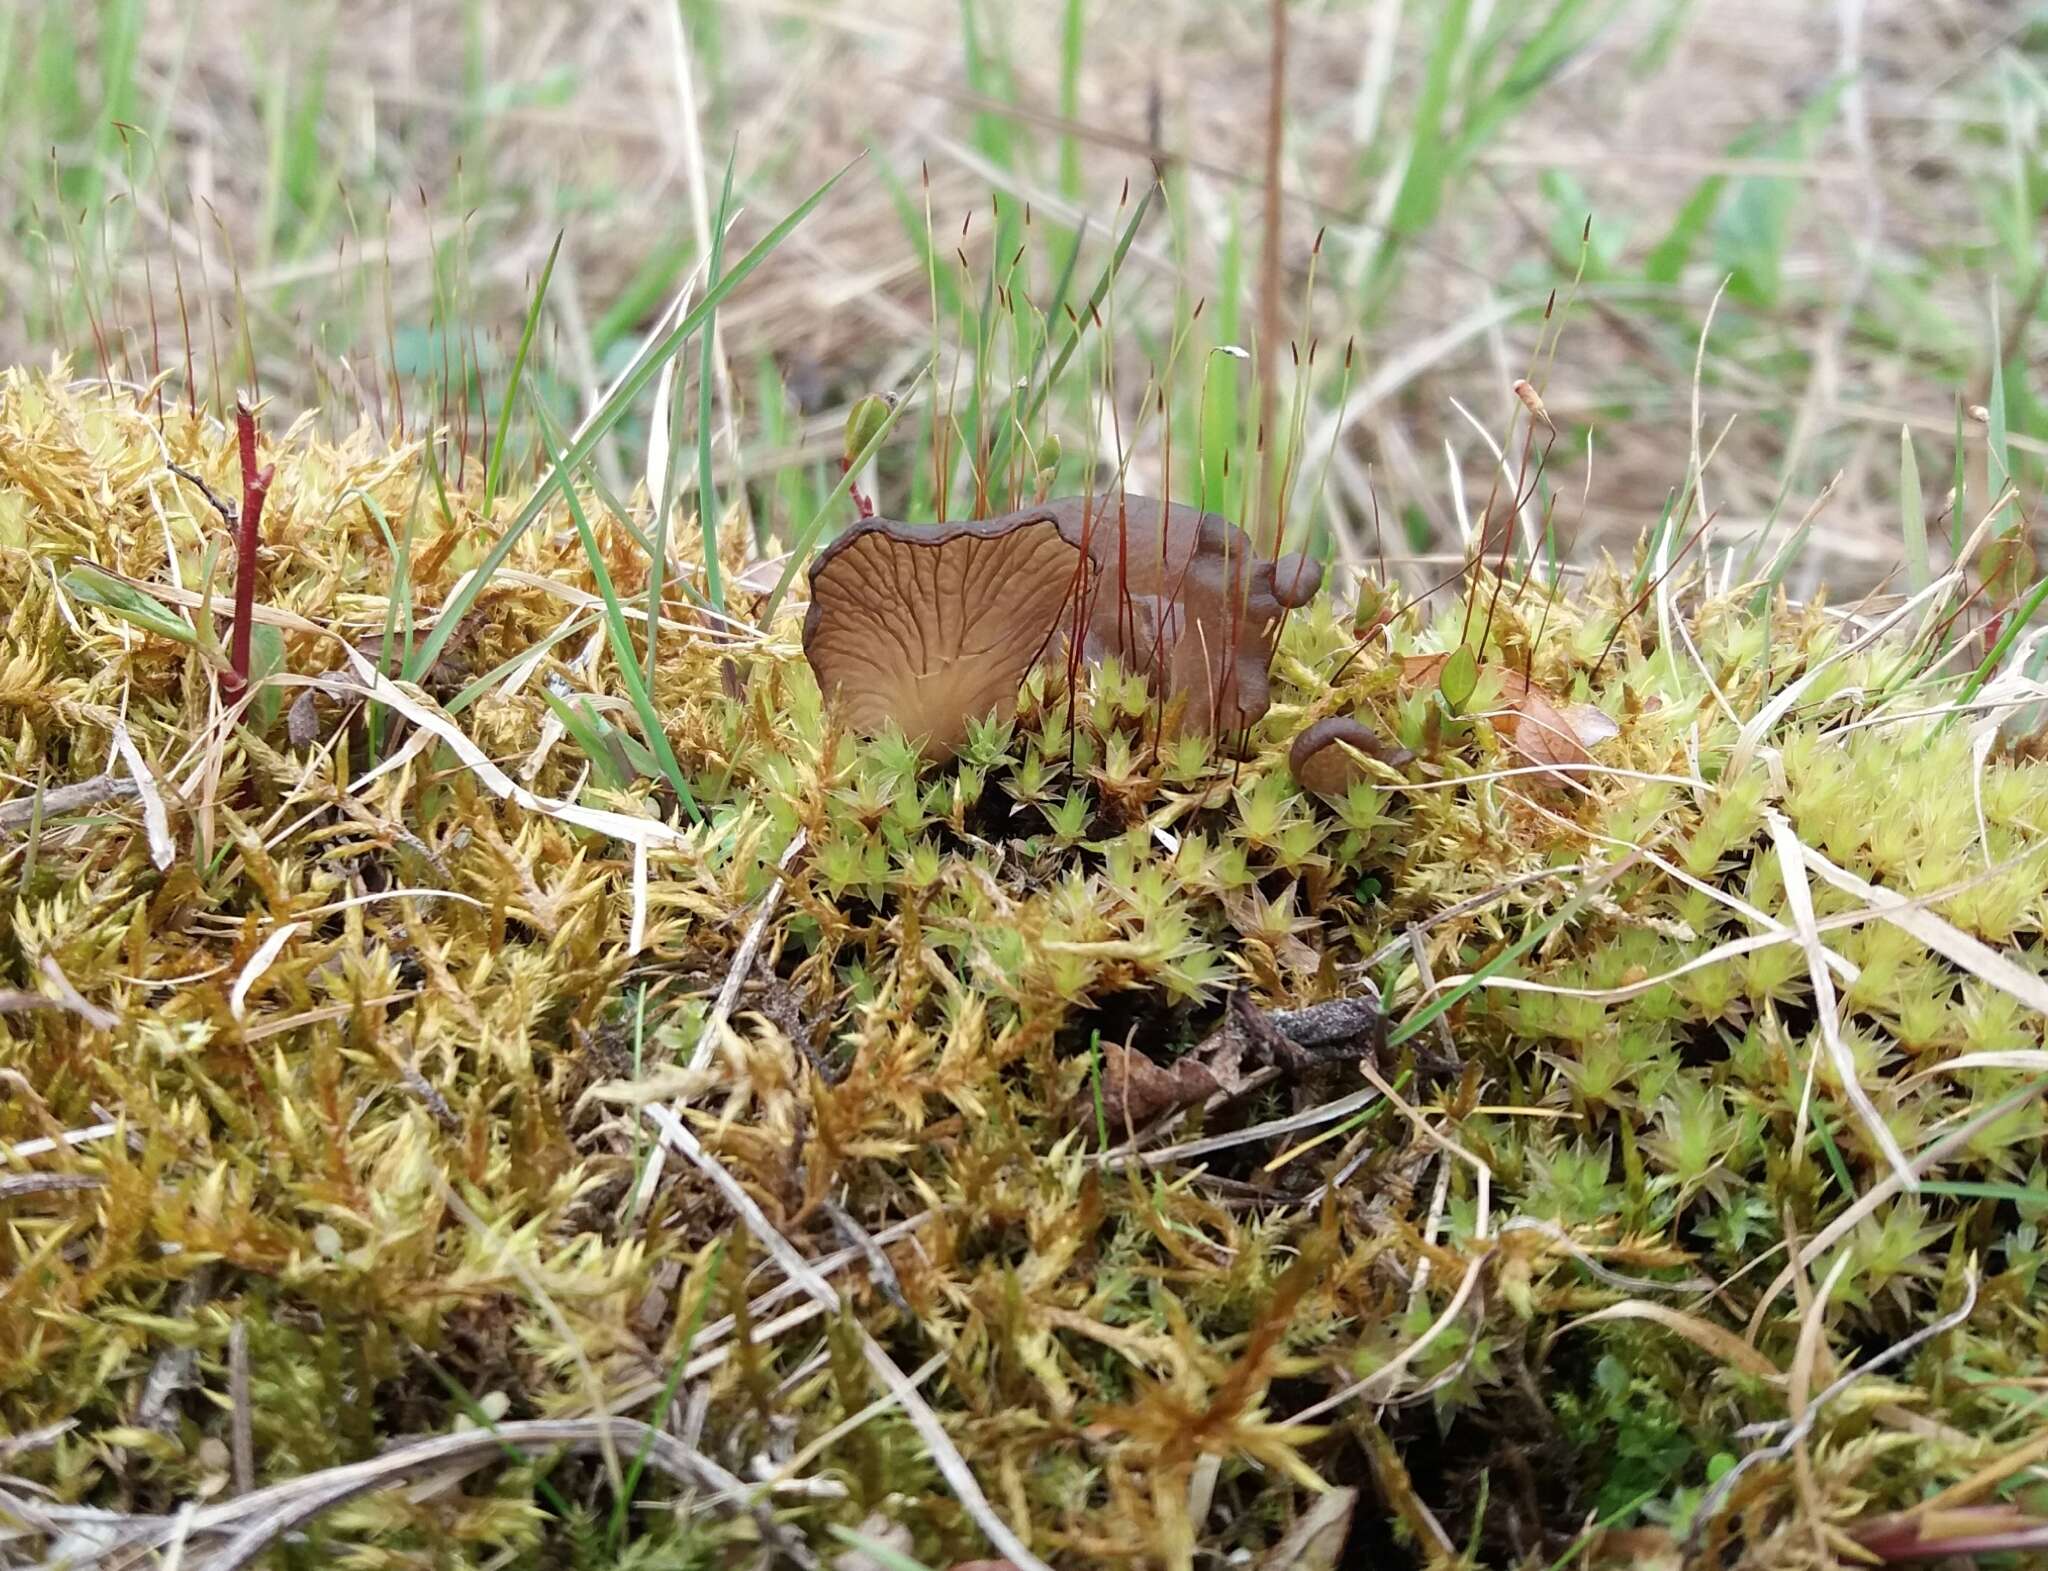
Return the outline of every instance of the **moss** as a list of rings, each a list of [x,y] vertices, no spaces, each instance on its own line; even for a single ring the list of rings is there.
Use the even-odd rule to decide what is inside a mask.
[[[1863,729],[1897,653],[1880,647],[1829,665],[1746,774],[1722,776],[1742,722],[1841,643],[1831,617],[1779,605],[1766,635],[1741,598],[1678,597],[1720,697],[1639,618],[1600,660],[1628,591],[1609,573],[1546,608],[1506,594],[1493,648],[1620,725],[1576,785],[1531,773],[1475,694],[1457,710],[1320,609],[1290,623],[1275,664],[1276,703],[1239,758],[1196,737],[1153,748],[1143,688],[1105,668],[1074,694],[1054,671],[1032,677],[1015,720],[975,726],[958,765],[832,731],[787,619],[734,647],[675,614],[652,695],[708,820],[686,831],[656,778],[602,789],[541,691],[559,681],[630,729],[608,660],[581,667],[593,581],[566,517],[530,532],[426,681],[460,728],[530,790],[671,825],[647,851],[642,900],[630,847],[499,795],[438,740],[339,688],[343,643],[377,649],[395,567],[364,497],[397,520],[420,494],[418,448],[281,446],[261,604],[285,614],[290,675],[325,682],[314,739],[220,723],[204,657],[62,589],[65,554],[91,558],[181,613],[214,520],[163,466],[162,451],[222,484],[232,471],[225,432],[107,398],[17,372],[0,388],[0,767],[20,796],[98,777],[122,721],[164,796],[173,855],[159,868],[141,803],[118,797],[0,841],[0,986],[52,1002],[0,1012],[0,1140],[11,1146],[113,1121],[117,1131],[6,1166],[81,1182],[9,1196],[0,1260],[0,1431],[73,1426],[7,1466],[61,1501],[143,1512],[222,1492],[234,1406],[231,1343],[245,1346],[259,1482],[288,1478],[495,1411],[511,1419],[650,1409],[685,1361],[706,1448],[749,1478],[800,1455],[809,1486],[767,1496],[772,1514],[816,1545],[880,1512],[934,1562],[982,1547],[900,1412],[839,1428],[879,1395],[841,1320],[799,1315],[696,1171],[669,1161],[644,1214],[631,1204],[651,1157],[638,1103],[685,1095],[695,1131],[907,1368],[935,1360],[923,1389],[999,1509],[1056,1561],[1141,1566],[1272,1545],[1322,1482],[1357,1484],[1417,1556],[1421,1505],[1489,1565],[1556,1556],[1592,1511],[1684,1528],[1747,1425],[1785,1417],[1785,1391],[1743,1365],[1791,1366],[1801,1309],[1838,1263],[1821,1357],[1836,1371],[1978,1295],[1972,1318],[1818,1415],[1806,1493],[1787,1460],[1751,1472],[1723,1559],[1775,1566],[1812,1552],[1808,1520],[1904,1507],[1983,1462],[1976,1434],[2024,1438],[2048,1353],[2038,1326],[2043,1114],[2024,1105],[1972,1135],[1921,1194],[1883,1202],[1767,1302],[1787,1242],[1813,1239],[1889,1174],[1827,1054],[1806,953],[1784,940],[1684,970],[1702,953],[1795,920],[1766,813],[1858,879],[1912,897],[2030,977],[2047,971],[2048,772],[1929,718]],[[1097,1165],[1102,1129],[1070,1120],[1099,1040],[1169,1059],[1204,1041],[1233,988],[1274,1009],[1380,989],[1398,1020],[1426,1001],[1412,931],[1438,985],[1497,970],[1379,1064],[1431,1132],[1379,1099],[1348,1123],[1258,1138],[1154,1169]],[[1896,1142],[1923,1147],[2040,1075],[2042,1015],[1814,876],[1848,1056]],[[370,1497],[321,1526],[361,1564],[461,1563],[726,1564],[762,1530],[751,1515],[636,1512],[618,1541],[603,1468],[545,1456],[421,1494]],[[1295,788],[1284,756],[1302,724],[1351,709],[1422,756],[1328,803]],[[492,524],[454,484],[452,533],[417,518],[413,619],[442,603]],[[685,1068],[789,846],[803,835],[707,1072]],[[1193,1119],[1172,1138],[1218,1135],[1316,1105],[1280,1085]],[[1403,613],[1390,628],[1400,655],[1449,647],[1460,624]],[[1290,1424],[1332,1390],[1405,1358],[1389,1388]],[[630,593],[639,558],[598,510],[613,579]],[[143,1391],[180,1353],[190,1371],[151,1415]],[[721,1248],[711,1326],[684,1332]],[[1583,1316],[1622,1304],[1662,1303],[1680,1320]],[[848,1229],[883,1238],[886,1278]],[[763,1338],[734,1354],[728,1311]]]

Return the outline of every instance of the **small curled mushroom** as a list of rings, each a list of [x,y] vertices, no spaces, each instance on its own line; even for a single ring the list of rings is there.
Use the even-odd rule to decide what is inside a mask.
[[[1300,786],[1319,795],[1335,796],[1344,794],[1351,785],[1370,778],[1355,752],[1397,768],[1413,760],[1412,750],[1392,746],[1370,726],[1352,716],[1342,715],[1318,720],[1299,732],[1289,752],[1289,769]]]

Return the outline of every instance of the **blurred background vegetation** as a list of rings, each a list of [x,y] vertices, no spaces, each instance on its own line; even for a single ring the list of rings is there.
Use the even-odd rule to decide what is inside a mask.
[[[730,155],[734,250],[750,244],[837,168],[866,153],[813,217],[720,309],[716,360],[682,357],[690,382],[710,368],[715,478],[728,502],[737,477],[765,537],[808,519],[835,478],[846,406],[869,390],[902,390],[937,352],[937,386],[954,399],[1030,357],[1004,301],[1081,302],[1155,169],[1164,176],[1094,333],[1046,412],[1063,443],[1062,485],[1123,456],[1132,486],[1241,505],[1219,462],[1254,445],[1256,360],[1216,350],[1255,344],[1266,215],[1271,8],[1241,1],[665,0],[610,5],[474,0],[6,0],[0,28],[0,361],[48,362],[219,402],[248,387],[272,401],[271,429],[307,411],[329,431],[441,432],[472,462],[485,448],[543,263],[562,233],[530,375],[566,426],[595,407],[675,299],[700,289]],[[1708,557],[1805,534],[1792,589],[1877,584],[1900,558],[1899,428],[1910,428],[1931,476],[1948,476],[1961,418],[2001,387],[2010,454],[2028,502],[2048,420],[2030,385],[2048,274],[2038,239],[2048,180],[2048,7],[2009,0],[1298,0],[1286,9],[1284,135],[1278,155],[1282,332],[1314,366],[1279,395],[1307,469],[1296,526],[1330,526],[1356,552],[1456,552],[1498,469],[1484,433],[1505,426],[1515,377],[1534,374],[1561,433],[1547,473],[1561,550],[1631,549],[1687,475],[1694,444],[1715,444]],[[932,506],[912,420],[881,475],[884,510]],[[645,414],[598,451],[599,474],[623,492],[644,466]],[[1156,377],[1168,419],[1140,415]]]

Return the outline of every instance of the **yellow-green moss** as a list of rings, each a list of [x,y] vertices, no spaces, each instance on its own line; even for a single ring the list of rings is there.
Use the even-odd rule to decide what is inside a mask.
[[[1334,1137],[1288,1155],[1316,1129],[1154,1169],[1099,1167],[1097,1128],[1071,1122],[1099,1036],[1167,1061],[1210,1030],[1231,987],[1278,1008],[1380,987],[1397,1019],[1422,1001],[1414,959],[1367,960],[1416,924],[1438,983],[1473,973],[1568,908],[1502,979],[1622,994],[1760,926],[1679,874],[1791,922],[1766,810],[1842,869],[1924,906],[2038,979],[2048,915],[2048,770],[1996,754],[1978,768],[1962,726],[1925,719],[1851,731],[1899,671],[1892,644],[1836,659],[1740,778],[1720,778],[1741,724],[1840,640],[1823,610],[1776,606],[1768,647],[1742,601],[1679,599],[1704,666],[1656,645],[1656,616],[1634,619],[1600,662],[1627,588],[1598,572],[1550,607],[1502,596],[1491,652],[1620,723],[1576,790],[1528,772],[1483,714],[1454,714],[1323,608],[1294,619],[1276,663],[1276,703],[1240,761],[1197,742],[1151,748],[1143,689],[1106,670],[1073,695],[1048,671],[950,767],[830,730],[788,616],[761,637],[711,639],[675,598],[653,695],[708,821],[649,851],[639,943],[631,849],[493,795],[445,746],[409,747],[388,713],[380,774],[357,700],[323,702],[316,744],[221,727],[205,658],[65,592],[66,557],[88,558],[182,606],[220,526],[166,458],[232,487],[225,432],[20,373],[0,387],[0,798],[99,776],[123,722],[165,798],[174,857],[160,870],[133,795],[0,839],[0,987],[85,1004],[0,1012],[0,1143],[115,1122],[117,1133],[0,1167],[92,1182],[0,1196],[0,1433],[71,1425],[5,1465],[60,1500],[144,1513],[229,1489],[230,1340],[244,1328],[259,1481],[288,1477],[451,1426],[492,1393],[512,1417],[652,1410],[705,1290],[714,1322],[777,1285],[712,1191],[672,1161],[644,1218],[627,1204],[652,1142],[635,1103],[687,1092],[698,1135],[812,1258],[845,1248],[832,1206],[873,1232],[923,1217],[887,1247],[894,1289],[854,1261],[834,1277],[906,1367],[940,1356],[924,1389],[1000,1511],[1060,1564],[1151,1565],[1271,1545],[1321,1481],[1363,1485],[1372,1534],[1426,1558],[1424,1504],[1487,1565],[1562,1550],[1588,1517],[1632,1507],[1679,1530],[1750,1424],[1785,1418],[1787,1392],[1668,1320],[1574,1318],[1631,1299],[1738,1338],[1784,1259],[1888,1175],[1821,1047],[1805,954],[1784,941],[1613,999],[1481,987],[1445,1017],[1463,1075],[1403,1084],[1428,1121],[1491,1170],[1489,1234],[1479,1238],[1475,1175],[1382,1101]],[[1848,1233],[1814,1386],[1979,1292],[1973,1317],[1821,1413],[1802,1495],[1788,1459],[1751,1474],[1726,1558],[1779,1566],[1813,1555],[1812,1509],[1838,1527],[1962,1477],[2037,1427],[2044,1119],[2027,1104]],[[340,448],[281,441],[259,601],[286,616],[287,671],[319,678],[444,601],[490,531],[457,484],[442,520],[414,449],[364,437]],[[1812,878],[1858,1076],[1909,1153],[2042,1074],[2042,1015],[1884,921],[1825,927],[1866,902]],[[521,683],[503,675],[457,717],[469,739],[540,794],[575,794],[589,765],[539,696],[545,683],[618,694],[608,655],[571,670],[596,628],[589,566],[563,518],[527,536],[425,683],[440,703],[578,619]],[[581,1463],[499,1467],[421,1499],[382,1493],[323,1521],[362,1564],[617,1563],[602,1471]],[[737,1471],[791,1456],[879,1394],[830,1322],[804,1320],[703,1374],[704,1445]],[[773,1509],[817,1545],[881,1512],[935,1565],[982,1546],[894,1409],[828,1444]],[[1321,803],[1287,776],[1286,742],[1308,720],[1351,707],[1420,753],[1416,768]],[[682,1069],[785,849],[807,836],[710,1073]],[[737,1564],[752,1518],[640,1510],[630,1555]],[[1409,1348],[1472,1275],[1463,1313],[1384,1391],[1294,1428],[1288,1417]],[[1785,1371],[1829,1251],[1762,1311],[1754,1355]],[[373,513],[413,521],[412,605],[391,615],[397,570]],[[177,1349],[195,1359],[153,1430],[137,1412],[150,1373]],[[1394,623],[1400,653],[1449,647],[1462,620]],[[615,581],[645,583],[627,534],[595,510]],[[646,780],[586,803],[678,821]],[[1210,1133],[1292,1110],[1278,1087],[1209,1120]],[[1221,1463],[1199,1521],[1186,1508],[1205,1456]],[[1349,1163],[1348,1179],[1319,1206],[1300,1199]],[[1379,1066],[1399,1078],[1434,1028]]]

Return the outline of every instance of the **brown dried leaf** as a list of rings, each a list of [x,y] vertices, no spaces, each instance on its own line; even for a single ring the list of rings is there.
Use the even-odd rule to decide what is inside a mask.
[[[1112,1130],[1136,1129],[1163,1115],[1202,1102],[1222,1088],[1215,1073],[1192,1058],[1178,1059],[1171,1068],[1162,1068],[1143,1053],[1111,1043],[1101,1045],[1101,1105]],[[1091,1123],[1095,1115],[1095,1088],[1092,1082],[1082,1088],[1070,1113],[1075,1124]]]
[[[1433,684],[1450,658],[1448,652],[1403,656],[1400,661],[1402,683],[1407,686],[1418,687]]]
[[[1494,676],[1500,684],[1502,710],[1489,715],[1495,730],[1516,754],[1560,780],[1569,778],[1566,769],[1549,769],[1554,765],[1579,766],[1594,762],[1587,746],[1617,734],[1614,723],[1592,705],[1564,705],[1555,695],[1514,669],[1492,661],[1481,667],[1481,677]],[[1448,653],[1403,657],[1402,680],[1409,686],[1421,686],[1438,679],[1450,657]]]
[[[1620,1571],[1681,1571],[1684,1561],[1681,1549],[1667,1528],[1651,1527],[1601,1530],[1585,1547],[1585,1560],[1589,1566],[1613,1568]]]
[[[1565,715],[1580,743],[1588,749],[1621,734],[1619,724],[1596,705],[1589,703],[1578,703],[1562,706],[1561,712]]]
[[[1343,1552],[1358,1499],[1358,1490],[1348,1487],[1334,1489],[1316,1499],[1276,1545],[1259,1561],[1260,1571],[1336,1571],[1343,1562]]]
[[[789,552],[781,555],[754,561],[732,576],[730,586],[734,594],[758,600],[773,592],[789,562]]]
[[[1591,764],[1591,755],[1580,741],[1570,719],[1541,685],[1523,681],[1521,695],[1513,700],[1514,710],[1498,728],[1513,748],[1531,763],[1539,766]]]
[[[2012,1504],[1998,1503],[1906,1512],[1875,1518],[1848,1531],[1853,1539],[1886,1563],[2048,1548],[2048,1519],[2033,1515]]]

